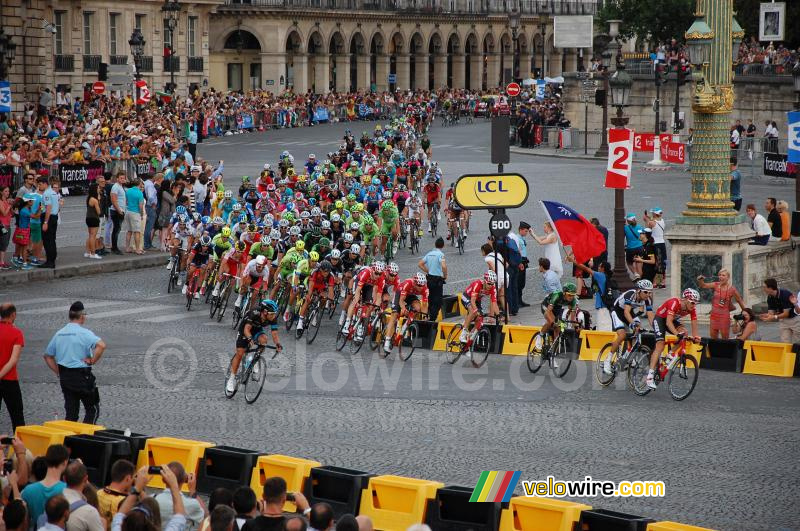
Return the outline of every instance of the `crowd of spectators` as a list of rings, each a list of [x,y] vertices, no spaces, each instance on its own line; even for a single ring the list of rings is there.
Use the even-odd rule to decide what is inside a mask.
[[[755,64],[774,65],[776,68],[776,73],[790,73],[792,68],[800,59],[800,49],[791,50],[782,44],[775,45],[772,43],[761,43],[753,36],[741,43],[737,59],[737,62],[741,64]]]

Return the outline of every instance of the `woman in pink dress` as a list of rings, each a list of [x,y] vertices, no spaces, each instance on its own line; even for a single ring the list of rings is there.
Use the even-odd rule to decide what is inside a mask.
[[[730,313],[734,308],[734,299],[739,306],[740,312],[746,307],[738,291],[730,282],[730,274],[728,270],[723,268],[718,272],[718,281],[707,283],[704,276],[697,277],[698,283],[698,287],[702,289],[713,289],[714,291],[712,298],[710,320],[710,337],[713,339],[728,339],[730,334],[730,326],[731,324]]]

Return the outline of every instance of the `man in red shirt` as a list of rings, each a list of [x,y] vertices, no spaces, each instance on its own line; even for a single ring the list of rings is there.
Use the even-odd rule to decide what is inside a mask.
[[[17,366],[24,344],[24,337],[22,331],[14,326],[16,315],[16,307],[12,304],[1,304],[0,309],[0,401],[4,401],[11,417],[12,429],[16,431],[16,427],[25,425],[22,396],[17,371]]]

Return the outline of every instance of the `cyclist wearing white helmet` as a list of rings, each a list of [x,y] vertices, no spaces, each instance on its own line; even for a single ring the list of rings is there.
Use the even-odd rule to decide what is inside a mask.
[[[478,314],[483,312],[481,302],[482,296],[489,296],[490,302],[490,314],[495,316],[500,313],[497,303],[497,274],[493,271],[486,271],[482,279],[474,280],[466,289],[461,296],[461,301],[467,310],[460,336],[461,343],[466,343],[468,339],[469,327]]]
[[[646,315],[651,324],[655,318],[652,305],[652,295],[653,285],[651,281],[643,279],[636,282],[636,287],[621,294],[615,301],[610,310],[612,329],[616,334],[604,363],[603,369],[606,374],[612,374],[611,362],[612,358],[612,353],[617,351],[625,339],[628,326],[633,331],[641,326],[640,317]]]
[[[342,330],[342,334],[348,334],[351,321],[357,306],[371,302],[376,306],[380,305],[385,279],[386,264],[382,261],[378,261],[369,266],[365,267],[354,277],[354,287],[352,300],[347,308],[344,323]]]
[[[392,339],[395,333],[395,329],[399,315],[406,316],[409,307],[415,312],[427,312],[428,300],[429,292],[427,286],[427,281],[425,275],[418,271],[414,276],[399,283],[394,295],[392,306],[392,313],[387,324],[384,344],[383,349],[386,354],[390,353],[392,348]]]
[[[692,341],[699,342],[696,310],[696,306],[700,301],[700,295],[695,289],[687,288],[682,293],[681,298],[670,298],[661,305],[656,312],[653,326],[656,342],[650,360],[649,370],[646,379],[646,384],[649,389],[655,389],[657,385],[654,380],[655,370],[665,345],[665,337],[667,333],[677,335],[686,334],[686,329],[679,321],[680,317],[690,316]]]
[[[267,290],[267,280],[269,276],[269,269],[267,263],[267,258],[263,255],[259,255],[249,261],[242,272],[239,293],[235,303],[237,307],[241,306],[243,295],[251,285],[254,289],[260,280],[261,282],[261,287]]]

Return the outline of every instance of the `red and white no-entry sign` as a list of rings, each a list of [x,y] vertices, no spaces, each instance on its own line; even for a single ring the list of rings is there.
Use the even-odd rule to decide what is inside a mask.
[[[519,95],[521,91],[520,85],[516,82],[512,82],[508,84],[506,88],[506,92],[509,97],[515,97]]]
[[[102,81],[97,81],[93,83],[92,88],[93,93],[99,95],[103,94],[105,90],[105,85]]]

